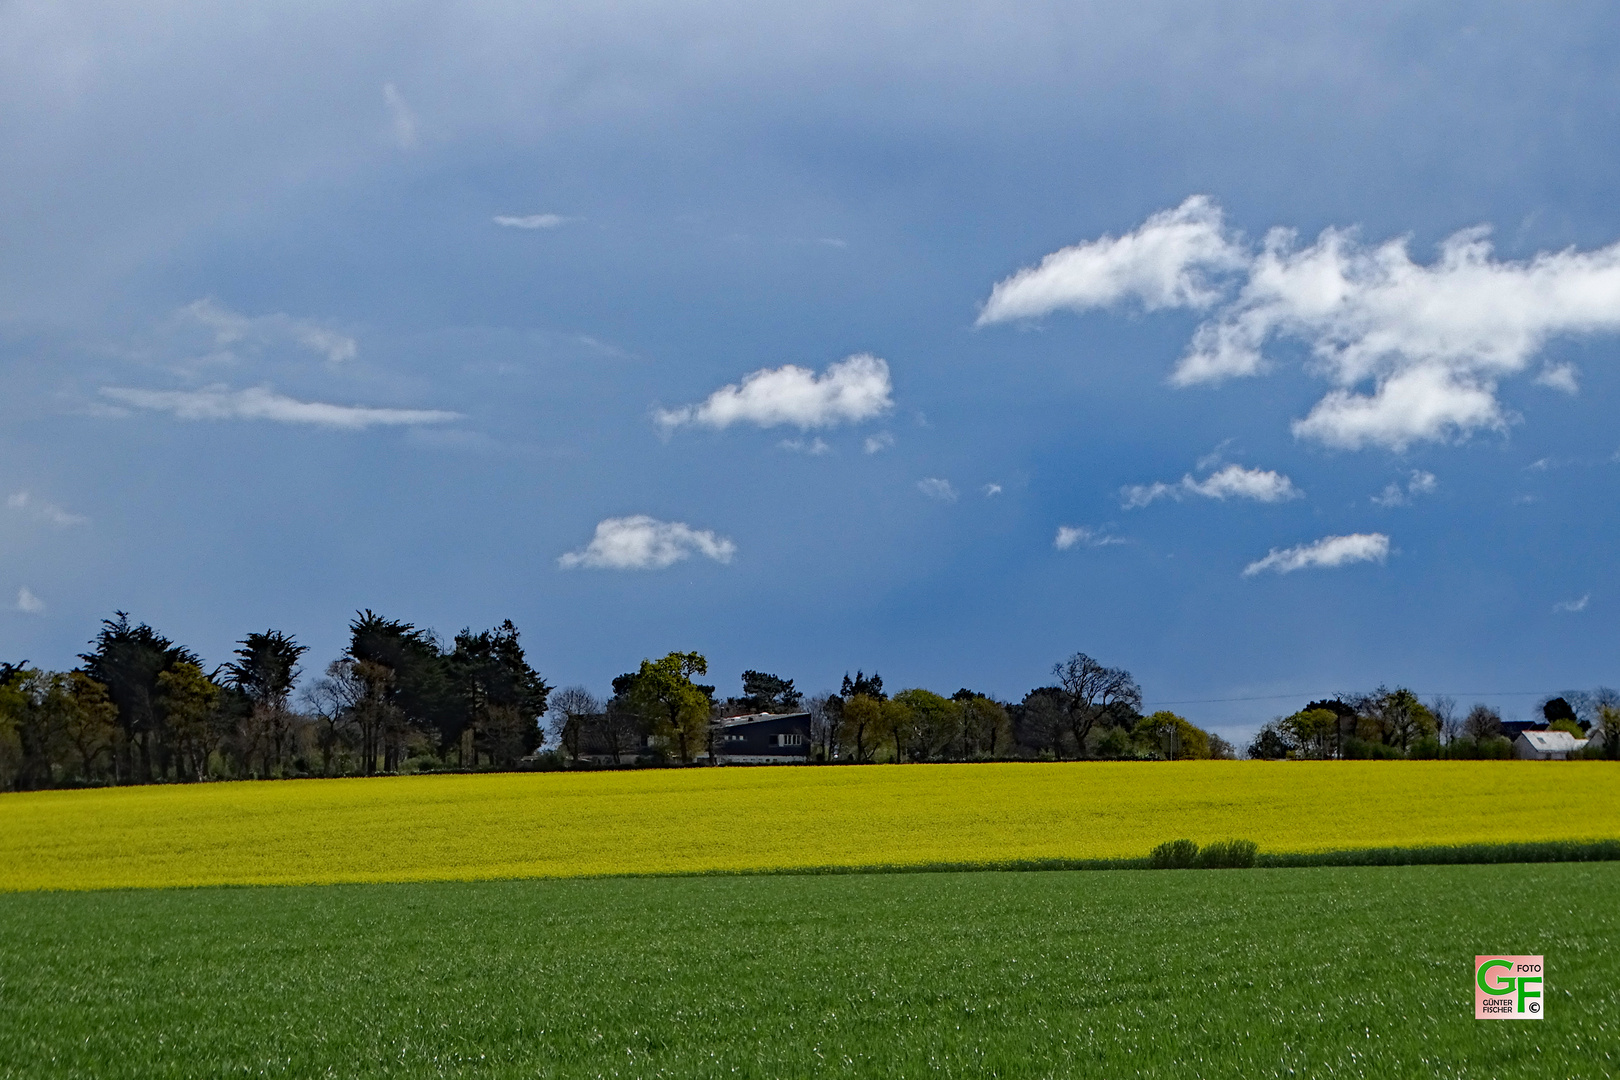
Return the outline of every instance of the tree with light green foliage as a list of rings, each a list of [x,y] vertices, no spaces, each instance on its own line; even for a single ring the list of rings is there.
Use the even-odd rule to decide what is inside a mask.
[[[693,682],[691,676],[707,674],[707,658],[696,652],[672,652],[658,660],[644,659],[635,676],[630,693],[631,699],[652,723],[655,735],[664,741],[683,764],[689,764],[704,745],[708,730],[712,702],[708,693]]]
[[[1136,726],[1136,735],[1156,741],[1163,756],[1171,760],[1201,760],[1210,758],[1210,746],[1208,734],[1177,714],[1162,710],[1143,718]]]
[[[1332,756],[1332,745],[1338,725],[1337,714],[1325,709],[1306,709],[1284,718],[1280,723],[1294,742],[1298,756],[1312,758],[1326,758]]]
[[[213,743],[213,717],[222,689],[193,662],[180,662],[157,675],[157,706],[162,715],[176,759],[176,777],[198,782],[206,777]]]

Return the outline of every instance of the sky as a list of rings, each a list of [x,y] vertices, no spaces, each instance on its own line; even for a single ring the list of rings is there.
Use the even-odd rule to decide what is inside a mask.
[[[1134,673],[1147,699],[1235,739],[1314,697],[1396,684],[1526,715],[1545,694],[1618,682],[1620,407],[1620,28],[1607,5],[1176,3],[558,3],[6,4],[0,26],[0,657],[68,668],[107,615],[122,609],[219,664],[245,633],[276,627],[310,646],[307,672],[336,658],[361,608],[452,634],[512,619],[544,677],[601,691],[646,656],[701,650],[723,694],[751,667],[818,692],[859,668],[903,686],[1019,697],[1076,650]]]

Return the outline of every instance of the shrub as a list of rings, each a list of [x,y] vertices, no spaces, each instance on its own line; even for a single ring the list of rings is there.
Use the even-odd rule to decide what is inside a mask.
[[[1214,842],[1203,847],[1198,853],[1193,866],[1210,869],[1254,867],[1259,846],[1253,841],[1237,839],[1229,839]]]
[[[1193,867],[1196,863],[1199,852],[1198,844],[1188,839],[1180,839],[1159,844],[1150,852],[1150,866],[1155,869],[1183,869]]]
[[[1409,751],[1409,757],[1416,759],[1437,759],[1443,756],[1442,746],[1437,738],[1431,735],[1422,737],[1414,742]]]

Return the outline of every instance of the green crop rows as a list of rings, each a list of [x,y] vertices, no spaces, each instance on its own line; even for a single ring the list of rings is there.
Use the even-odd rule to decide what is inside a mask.
[[[0,895],[0,1076],[802,1076],[1539,1077],[1616,1074],[1620,1059],[1620,863],[1530,865],[618,879]],[[1548,1019],[1537,1024],[1472,1020],[1473,954],[1497,950],[1548,956]]]

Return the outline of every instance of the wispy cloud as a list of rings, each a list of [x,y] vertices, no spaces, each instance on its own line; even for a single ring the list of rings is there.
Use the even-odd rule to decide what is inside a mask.
[[[1127,543],[1124,539],[1110,534],[1102,530],[1097,530],[1084,526],[1059,526],[1054,541],[1054,547],[1058,550],[1067,550],[1077,547],[1086,547],[1095,548]]]
[[[801,453],[812,456],[821,456],[831,452],[831,446],[819,437],[811,440],[797,439],[791,439],[783,440],[778,443],[779,448],[792,452]]]
[[[1533,380],[1535,384],[1552,388],[1573,396],[1579,392],[1578,373],[1573,364],[1564,363],[1546,366]]]
[[[460,419],[462,414],[448,411],[351,406],[298,400],[261,387],[233,391],[222,385],[199,390],[174,390],[166,391],[113,387],[102,388],[103,395],[124,405],[136,408],[170,413],[183,420],[259,420],[347,429],[444,423]]]
[[[1302,497],[1304,493],[1287,476],[1271,470],[1247,469],[1232,463],[1200,481],[1188,473],[1176,485],[1158,481],[1150,485],[1132,485],[1121,489],[1123,506],[1128,509],[1144,507],[1161,498],[1168,497],[1178,501],[1190,495],[1223,501],[1231,497],[1267,503],[1282,502]]]
[[[1183,386],[1263,373],[1267,341],[1288,336],[1307,344],[1313,366],[1335,385],[1292,429],[1297,437],[1345,449],[1379,446],[1400,450],[1418,441],[1444,441],[1484,430],[1503,430],[1515,419],[1495,397],[1500,379],[1524,373],[1554,335],[1620,332],[1620,244],[1591,251],[1544,252],[1522,261],[1497,260],[1484,228],[1465,229],[1446,240],[1431,265],[1413,261],[1405,238],[1365,246],[1350,229],[1328,229],[1302,249],[1293,230],[1273,228],[1257,251],[1225,228],[1215,204],[1198,196],[1118,239],[1107,237],[1065,249],[995,285],[979,322],[1038,317],[1059,310],[1115,307],[1134,301],[1147,310],[1175,307],[1216,310],[1197,330],[1170,380]],[[1559,364],[1544,369],[1539,381],[1571,393],[1576,388],[1574,368]]]
[[[33,518],[60,527],[65,527],[86,524],[90,519],[86,516],[69,512],[57,505],[35,499],[29,492],[21,491],[8,496],[6,503],[8,509],[24,513]]]
[[[572,219],[553,213],[536,214],[516,216],[506,215],[497,215],[492,219],[495,224],[505,227],[527,230],[553,229],[566,223]]]
[[[1358,562],[1384,562],[1389,554],[1390,546],[1388,535],[1379,533],[1327,536],[1315,542],[1284,549],[1272,549],[1266,557],[1251,563],[1244,569],[1243,576],[1253,576],[1268,571],[1283,574],[1309,568],[1334,568]]]
[[[211,298],[201,298],[179,309],[175,317],[182,323],[195,325],[211,335],[214,348],[224,350],[244,349],[251,353],[289,343],[326,357],[329,362],[338,363],[355,358],[358,352],[358,343],[355,338],[313,320],[280,313],[258,316],[249,316],[234,311]]]
[[[1432,473],[1421,470],[1413,470],[1404,488],[1398,483],[1392,482],[1387,485],[1380,494],[1371,497],[1371,501],[1376,505],[1387,508],[1409,505],[1414,496],[1431,494],[1438,489],[1438,478]]]
[[[593,539],[585,548],[559,556],[558,565],[565,569],[580,567],[595,569],[635,570],[664,569],[697,553],[720,563],[729,563],[736,551],[735,543],[708,530],[695,530],[681,522],[664,522],[645,515],[605,519],[597,525]]]
[[[667,430],[693,423],[721,430],[735,423],[751,423],[764,428],[787,424],[806,430],[877,418],[893,407],[889,368],[883,360],[869,354],[858,354],[829,366],[823,375],[791,364],[777,369],[763,369],[745,376],[739,384],[728,385],[714,392],[701,404],[655,412],[656,421]]]
[[[1003,491],[1002,485],[995,483],[986,483],[981,490],[986,497],[991,497],[1000,495]]]
[[[864,452],[868,455],[878,453],[895,445],[895,438],[890,432],[880,432],[865,439],[863,445]]]
[[[958,500],[958,495],[952,484],[948,480],[940,478],[926,478],[917,482],[918,490],[930,498],[946,502],[954,502]]]
[[[1563,601],[1553,605],[1553,611],[1561,613],[1574,613],[1584,611],[1589,604],[1590,594],[1588,593],[1575,600]]]
[[[15,609],[26,614],[35,615],[42,615],[46,610],[46,604],[37,596],[26,587],[19,588]]]
[[[416,119],[401,93],[393,82],[388,82],[382,88],[383,100],[390,112],[392,124],[392,135],[395,142],[401,149],[413,149],[418,143]]]

